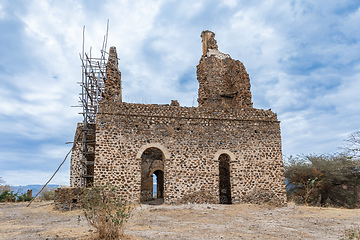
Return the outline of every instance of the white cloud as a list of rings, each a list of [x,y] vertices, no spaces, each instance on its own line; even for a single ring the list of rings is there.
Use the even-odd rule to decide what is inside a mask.
[[[237,0],[223,0],[221,4],[225,6],[231,7],[235,7],[237,4]]]
[[[82,119],[77,113],[80,109],[69,107],[77,104],[80,88],[76,83],[81,77],[79,54],[82,43],[82,26],[86,26],[86,49],[93,47],[92,54],[98,56],[106,29],[106,20],[110,19],[109,39],[108,46],[117,46],[122,75],[124,100],[130,102],[159,103],[170,103],[170,99],[178,99],[181,105],[191,106],[196,104],[197,93],[196,66],[201,55],[201,31],[207,29],[215,31],[220,50],[243,62],[250,75],[254,106],[258,108],[270,108],[277,113],[281,121],[284,153],[293,154],[333,151],[348,133],[358,128],[359,110],[359,68],[360,33],[356,31],[360,13],[358,6],[351,6],[335,1],[306,1],[296,2],[278,0],[257,2],[233,1],[188,1],[144,0],[134,1],[128,0],[108,1],[101,4],[90,1],[51,1],[43,0],[29,1],[19,6],[15,3],[0,0],[0,21],[11,14],[14,26],[5,27],[18,31],[2,42],[3,46],[13,46],[5,56],[0,57],[0,75],[1,135],[14,143],[19,139],[37,149],[44,157],[28,152],[29,162],[39,163],[49,158],[55,160],[60,159],[67,146],[56,147],[59,142],[72,141],[77,121]],[[27,154],[15,152],[11,155],[12,147],[4,141],[1,158],[25,159]]]
[[[3,4],[1,0],[0,3],[0,20],[5,19],[6,18],[6,14],[3,8],[2,4]]]
[[[21,10],[15,13],[24,25],[24,38],[20,44],[25,44],[27,51],[22,53],[29,60],[23,71],[19,70],[24,66],[15,67],[19,59],[15,59],[9,54],[8,59],[16,71],[5,74],[0,72],[0,78],[4,85],[0,99],[0,104],[4,107],[1,115],[10,116],[11,120],[3,122],[2,133],[22,135],[30,139],[46,138],[60,132],[72,132],[69,128],[74,128],[76,120],[81,118],[77,115],[78,109],[71,109],[70,106],[77,105],[77,96],[80,88],[76,83],[81,75],[80,62],[78,54],[81,50],[81,40],[82,30],[80,18],[82,13],[73,14],[80,8],[73,2],[72,4],[66,3],[43,1],[35,1],[23,6],[27,9],[24,14]]]
[[[196,1],[191,1],[190,5],[189,2],[190,1],[181,1],[177,7],[177,12],[176,14],[180,15],[185,21],[191,19],[200,13],[204,9],[207,2],[203,0],[200,0]]]
[[[63,145],[54,144],[50,143],[51,144],[43,144],[41,147],[41,154],[43,157],[44,158],[50,160],[50,159],[59,160],[63,160],[68,152],[71,150],[72,146],[72,144],[66,144],[68,145],[63,144]],[[68,161],[70,161],[70,157],[68,157]]]

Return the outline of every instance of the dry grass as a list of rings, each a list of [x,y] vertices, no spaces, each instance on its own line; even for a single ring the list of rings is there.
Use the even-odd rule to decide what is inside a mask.
[[[84,201],[84,214],[86,219],[92,227],[93,226],[97,231],[98,239],[124,239],[123,229],[123,225],[130,217],[132,208],[124,202],[117,198],[115,194],[115,189],[110,186],[108,188],[101,186],[97,186],[85,190]]]
[[[340,239],[343,240],[360,240],[360,227],[358,226],[354,226],[350,228],[349,228],[344,231],[344,237]]]
[[[345,230],[353,229],[360,221],[360,209],[321,208],[317,207],[296,206],[290,203],[288,207],[280,208],[247,204],[233,205],[201,204],[188,204],[172,206],[166,205],[155,206],[145,205],[136,205],[133,216],[125,226],[125,239],[177,239],[285,239],[339,239],[344,237]],[[25,203],[10,203],[0,204],[0,239],[47,239],[51,240],[58,239],[94,239],[97,231],[88,225],[80,210],[68,212],[61,212],[53,210],[53,202],[35,202],[27,209]],[[81,222],[77,221],[81,214]]]

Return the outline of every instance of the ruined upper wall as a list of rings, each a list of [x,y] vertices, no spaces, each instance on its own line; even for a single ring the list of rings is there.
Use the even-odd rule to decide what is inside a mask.
[[[105,84],[105,100],[121,103],[122,101],[121,79],[121,72],[119,71],[118,64],[118,60],[117,56],[116,47],[110,47],[108,61],[106,68],[106,76],[107,76]]]
[[[201,35],[203,54],[197,67],[197,77],[199,84],[198,99],[199,107],[222,109],[231,108],[235,109],[246,108],[252,108],[250,85],[250,81],[249,76],[243,64],[237,60],[233,60],[230,56],[219,51],[218,48],[214,33],[210,31],[203,31]]]
[[[185,107],[170,105],[145,104],[123,103],[119,105],[115,103],[106,103],[102,102],[99,106],[98,118],[101,119],[105,115],[121,115],[136,116],[159,117],[170,118],[193,119],[215,119],[222,120],[245,121],[255,121],[274,122],[278,122],[277,115],[269,109],[267,110],[251,108],[231,109],[210,109],[195,107]]]

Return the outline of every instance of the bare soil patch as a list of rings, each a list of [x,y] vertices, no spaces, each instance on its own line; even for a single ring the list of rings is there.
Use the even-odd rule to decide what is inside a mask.
[[[126,239],[340,239],[343,235],[345,229],[360,225],[360,209],[351,210],[347,209],[309,207],[290,204],[288,207],[278,208],[247,204],[233,205],[202,204],[166,205],[147,205],[143,204],[136,206],[132,217],[125,227]],[[0,203],[0,239],[92,239],[96,230],[89,226],[80,210],[65,212],[54,211],[53,202],[35,202],[27,208],[25,203]]]

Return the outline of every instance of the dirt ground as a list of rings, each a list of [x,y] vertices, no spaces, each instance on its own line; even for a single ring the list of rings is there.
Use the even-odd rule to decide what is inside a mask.
[[[126,225],[125,233],[128,239],[265,239],[340,239],[343,235],[345,229],[360,225],[360,209],[351,210],[345,209],[309,207],[290,205],[283,208],[274,208],[263,206],[245,204],[237,205],[189,204],[173,206],[169,205],[143,205],[137,205],[130,220]],[[0,203],[0,239],[91,239],[96,231],[88,225],[81,211],[61,212],[55,211],[53,202],[34,202],[28,209],[25,203]]]

